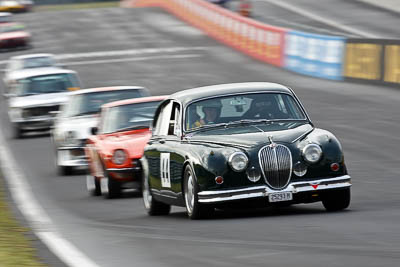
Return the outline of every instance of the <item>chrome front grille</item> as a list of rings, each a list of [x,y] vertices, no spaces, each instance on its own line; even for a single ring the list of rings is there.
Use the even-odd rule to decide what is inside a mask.
[[[290,150],[286,146],[278,144],[273,143],[260,149],[259,154],[259,161],[263,176],[266,182],[271,188],[276,189],[281,189],[285,187],[289,182],[291,177],[292,169],[292,156]]]
[[[45,116],[49,116],[49,113],[52,111],[58,111],[59,109],[59,105],[53,105],[51,106],[41,106],[37,107],[25,108],[23,111],[23,117],[26,118],[36,117]]]

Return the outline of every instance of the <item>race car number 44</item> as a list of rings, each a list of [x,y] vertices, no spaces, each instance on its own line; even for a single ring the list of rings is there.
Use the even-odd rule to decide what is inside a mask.
[[[273,202],[288,201],[292,200],[293,198],[292,192],[279,192],[275,193],[272,193],[268,195],[269,199],[269,202]]]

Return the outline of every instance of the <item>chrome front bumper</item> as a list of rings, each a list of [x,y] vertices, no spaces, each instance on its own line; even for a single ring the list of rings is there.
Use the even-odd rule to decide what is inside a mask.
[[[58,147],[57,150],[57,164],[58,166],[79,167],[84,166],[88,166],[88,160],[85,153],[84,148],[79,146],[74,147],[70,146],[72,147]]]
[[[233,190],[203,191],[198,193],[199,203],[215,203],[238,200],[245,199],[267,197],[270,193],[285,192],[290,192],[294,195],[298,193],[308,192],[312,193],[313,192],[332,189],[347,188],[351,186],[351,177],[348,175],[338,177],[322,179],[310,181],[295,182],[291,183],[285,188],[281,190],[274,190],[266,186],[259,186],[247,188]]]

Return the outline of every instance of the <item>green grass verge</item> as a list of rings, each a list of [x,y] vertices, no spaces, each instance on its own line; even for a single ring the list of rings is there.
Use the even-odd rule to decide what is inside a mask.
[[[115,7],[119,7],[120,2],[118,1],[111,1],[109,2],[101,2],[89,3],[69,4],[49,5],[38,5],[34,7],[33,12],[52,11],[60,11],[67,10],[82,9],[103,8]]]
[[[45,266],[36,255],[36,252],[32,245],[32,241],[28,239],[27,232],[29,230],[21,226],[16,220],[12,212],[5,199],[4,184],[0,176],[0,267],[16,267],[18,266],[41,267]]]

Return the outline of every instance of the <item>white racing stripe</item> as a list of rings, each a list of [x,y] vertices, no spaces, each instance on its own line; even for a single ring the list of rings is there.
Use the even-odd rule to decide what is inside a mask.
[[[341,24],[333,20],[331,20],[310,12],[306,10],[292,4],[287,3],[280,0],[256,0],[262,2],[267,2],[274,5],[278,6],[282,8],[301,15],[331,26],[366,38],[379,38],[381,37],[374,34],[351,27]]]
[[[25,176],[19,169],[10,151],[6,145],[2,132],[0,130],[0,167],[1,167],[12,197],[18,208],[29,223],[33,231],[40,240],[62,261],[69,267],[100,267],[79,250],[70,242],[63,238],[61,234],[57,232],[55,227],[50,218],[39,204],[33,195],[31,189]]]

